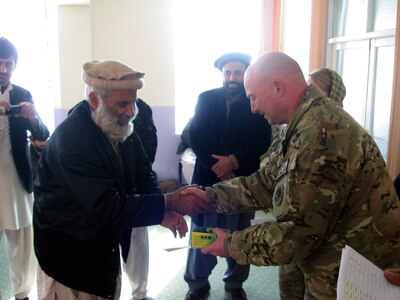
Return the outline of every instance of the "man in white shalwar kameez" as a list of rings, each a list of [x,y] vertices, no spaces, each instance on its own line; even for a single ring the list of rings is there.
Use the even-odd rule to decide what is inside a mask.
[[[38,140],[46,140],[49,134],[47,129],[40,119],[33,104],[30,92],[20,87],[9,83],[17,62],[18,55],[14,46],[6,38],[0,38],[0,157],[0,242],[4,235],[5,248],[8,259],[11,285],[12,291],[16,299],[27,299],[33,284],[37,265],[33,247],[32,227],[33,191],[32,171],[28,149],[27,130]]]

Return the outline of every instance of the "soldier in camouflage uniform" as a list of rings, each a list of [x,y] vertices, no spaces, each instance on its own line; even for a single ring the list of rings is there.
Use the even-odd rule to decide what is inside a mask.
[[[288,124],[281,152],[277,157],[281,162],[276,175],[265,167],[247,177],[239,177],[213,185],[204,192],[193,188],[190,192],[207,199],[218,212],[227,213],[273,208],[277,221],[262,224],[229,234],[217,229],[218,241],[201,251],[220,256],[230,256],[240,264],[269,265],[282,265],[293,263],[300,269],[305,281],[304,299],[336,299],[336,288],[341,252],[345,245],[350,246],[382,269],[400,266],[400,204],[380,151],[370,135],[347,113],[313,86],[308,86],[297,63],[282,52],[269,52],[260,57],[246,72],[245,87],[252,104],[252,111],[263,114],[271,124]]]
[[[343,101],[346,94],[346,89],[340,75],[334,70],[327,68],[321,68],[309,74],[308,84],[312,84],[320,89],[321,93],[339,106],[343,108]],[[304,279],[301,271],[294,262],[289,264],[279,266],[279,277],[280,295],[281,299],[304,299],[304,289],[305,291]],[[284,127],[280,132],[278,138],[282,139],[275,144],[279,144],[275,150],[271,153],[267,152],[265,162],[261,161],[261,166],[271,161],[276,161],[275,155],[282,158],[281,151],[281,147],[285,134]],[[270,145],[273,146],[274,142]],[[278,167],[280,164],[278,161]]]

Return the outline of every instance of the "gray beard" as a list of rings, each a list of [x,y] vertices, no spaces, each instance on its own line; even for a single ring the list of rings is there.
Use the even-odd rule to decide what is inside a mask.
[[[107,136],[111,143],[117,143],[125,141],[126,138],[132,134],[133,130],[133,125],[131,121],[126,125],[121,126],[117,122],[118,118],[108,111],[101,99],[100,104],[96,110],[92,112],[92,119],[101,129]]]

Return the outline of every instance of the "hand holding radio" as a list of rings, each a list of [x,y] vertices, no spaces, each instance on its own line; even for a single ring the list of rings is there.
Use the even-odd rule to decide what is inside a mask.
[[[224,246],[225,242],[225,239],[228,237],[229,233],[222,229],[218,228],[214,228],[212,232],[216,235],[216,239],[208,246],[202,249],[201,252],[204,254],[210,254],[221,257],[228,257],[230,256]]]

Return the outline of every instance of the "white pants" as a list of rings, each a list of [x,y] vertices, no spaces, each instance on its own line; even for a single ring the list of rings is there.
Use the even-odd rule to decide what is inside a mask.
[[[0,242],[4,234],[5,238],[5,253],[8,259],[11,288],[13,293],[16,298],[21,299],[28,297],[34,282],[37,264],[37,261],[34,253],[33,242],[33,236],[32,225],[18,230],[7,230],[9,229],[0,230]]]
[[[147,227],[138,227],[132,229],[130,247],[126,264],[123,262],[123,268],[129,279],[131,285],[132,291],[132,299],[142,299],[146,297],[147,291],[147,286],[149,266],[149,250],[148,231]]]
[[[38,290],[38,299],[41,300],[101,300],[106,299],[99,296],[72,289],[63,285],[55,280],[51,277],[46,274],[39,266],[37,274]],[[117,276],[117,287],[114,299],[119,299],[121,291],[121,276]]]

